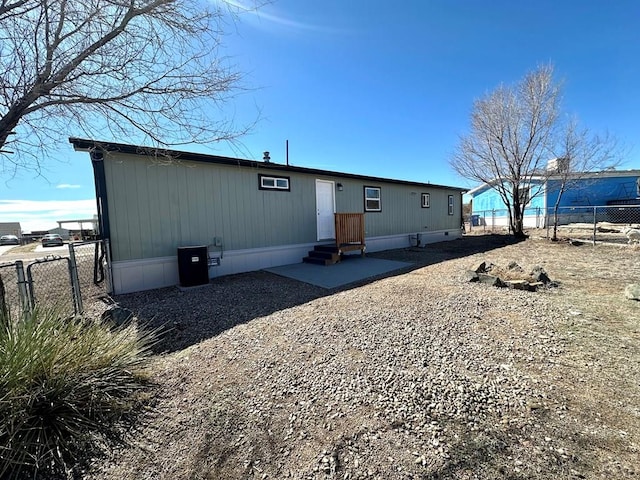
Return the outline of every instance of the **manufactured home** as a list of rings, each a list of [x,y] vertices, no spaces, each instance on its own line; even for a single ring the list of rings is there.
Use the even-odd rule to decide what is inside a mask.
[[[363,221],[364,244],[368,253],[461,238],[463,188],[373,177],[258,161],[71,138],[75,150],[89,153],[95,176],[99,231],[102,237],[109,240],[114,293],[124,293],[175,285],[179,282],[177,249],[191,246],[207,246],[209,261],[209,278],[300,262],[315,247],[336,241],[336,214],[344,213],[357,214]]]

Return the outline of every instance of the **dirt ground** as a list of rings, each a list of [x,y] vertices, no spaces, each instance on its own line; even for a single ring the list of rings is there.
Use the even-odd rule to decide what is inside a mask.
[[[415,263],[412,269],[331,292],[260,272],[217,279],[210,286],[217,305],[211,306],[211,295],[202,311],[194,307],[195,297],[170,289],[123,296],[116,299],[152,326],[172,325],[172,331],[162,340],[153,368],[156,400],[142,419],[131,446],[113,451],[111,458],[101,459],[82,478],[100,480],[158,478],[211,479],[224,478],[397,479],[552,478],[622,479],[640,477],[640,302],[624,298],[625,285],[640,282],[640,246],[572,244],[565,240],[551,242],[532,232],[530,239],[518,243],[503,235],[467,235],[461,240],[370,255]],[[466,328],[475,332],[478,344],[492,344],[490,360],[507,353],[524,391],[544,391],[544,396],[506,410],[503,417],[487,416],[472,428],[432,415],[430,442],[446,444],[448,449],[434,448],[431,456],[416,457],[410,440],[415,433],[392,420],[383,428],[385,411],[345,390],[327,394],[322,365],[332,365],[327,375],[340,385],[377,367],[361,367],[367,341],[389,343],[385,328],[411,329],[411,307],[417,304],[448,310],[463,307],[446,319],[460,330],[443,331],[429,339],[444,343]],[[535,293],[517,293],[487,286],[463,285],[464,272],[481,261],[504,265],[514,261],[526,268],[541,266],[559,286]],[[334,400],[330,424],[316,421],[307,390],[315,383],[323,387],[314,396]],[[361,323],[377,321],[362,340],[363,325],[343,321],[374,306],[378,308],[370,318],[363,315]],[[289,382],[288,394],[269,404],[279,393],[269,390],[276,381]],[[345,356],[352,356],[357,365],[340,377]],[[402,392],[388,409],[403,409]],[[329,308],[348,310],[348,314],[327,313]],[[310,368],[318,381],[306,383]],[[464,369],[471,369],[474,358],[467,358]],[[307,451],[310,444],[317,448],[316,457]],[[343,337],[351,335],[349,344],[342,348]],[[414,385],[396,384],[394,388],[409,389]],[[400,325],[394,316],[409,318]],[[398,374],[409,367],[399,363]],[[412,405],[416,416],[422,405]],[[475,311],[464,304],[472,300]]]

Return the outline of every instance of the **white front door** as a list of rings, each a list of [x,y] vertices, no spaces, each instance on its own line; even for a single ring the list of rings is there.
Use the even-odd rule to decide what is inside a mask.
[[[317,240],[335,239],[335,225],[334,221],[335,205],[334,182],[316,179],[316,198],[317,220]]]

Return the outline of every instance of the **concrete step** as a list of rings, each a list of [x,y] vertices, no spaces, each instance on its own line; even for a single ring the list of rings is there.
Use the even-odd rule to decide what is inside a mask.
[[[309,263],[313,264],[324,265],[326,266],[329,265],[337,263],[335,262],[330,259],[326,259],[308,256],[303,258],[303,262],[305,263]]]

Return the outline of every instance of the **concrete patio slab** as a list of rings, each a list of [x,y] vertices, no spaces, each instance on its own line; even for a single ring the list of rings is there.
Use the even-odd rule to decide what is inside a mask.
[[[358,255],[349,255],[344,257],[342,261],[336,264],[326,266],[313,264],[301,263],[288,265],[265,269],[265,271],[324,288],[331,289],[411,266],[411,263],[387,260],[367,257],[363,258]]]

